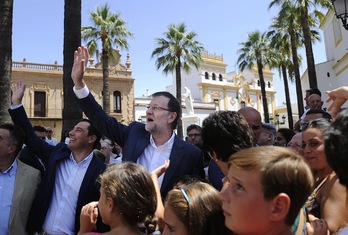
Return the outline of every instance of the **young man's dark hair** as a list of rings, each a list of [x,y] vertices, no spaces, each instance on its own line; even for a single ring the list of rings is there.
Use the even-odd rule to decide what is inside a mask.
[[[102,136],[101,132],[97,129],[96,128],[90,121],[91,120],[85,119],[83,119],[79,122],[85,122],[89,123],[88,132],[88,136],[95,135],[96,137],[96,139],[94,143],[93,144],[94,149],[99,149],[100,147],[100,141]]]
[[[202,132],[202,128],[198,125],[194,124],[192,124],[188,126],[186,130],[186,132],[190,132],[191,130],[195,130],[194,129],[199,131]]]
[[[325,151],[327,160],[329,164],[338,176],[340,183],[348,187],[348,134],[347,136],[348,130],[348,108],[340,112],[329,128],[325,133]]]
[[[216,153],[218,159],[224,162],[227,162],[229,158],[233,153],[237,152],[242,149],[248,148],[253,146],[253,136],[250,129],[248,124],[244,118],[240,113],[233,111],[219,111],[209,115],[203,122],[202,129],[202,137],[205,149],[209,151],[210,150],[214,150]]]
[[[46,132],[46,129],[44,127],[37,125],[35,126],[33,126],[33,131],[36,132],[36,131],[39,132]]]
[[[321,109],[310,109],[307,113],[306,115],[311,114],[322,114],[322,118],[327,119],[329,122],[332,118],[331,115],[325,111]]]
[[[309,95],[316,94],[320,96],[321,96],[321,91],[317,88],[312,88],[308,89],[305,91],[309,93]]]

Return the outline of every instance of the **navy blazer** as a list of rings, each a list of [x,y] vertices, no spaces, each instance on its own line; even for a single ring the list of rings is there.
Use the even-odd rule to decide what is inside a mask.
[[[42,140],[34,133],[31,125],[22,105],[21,107],[9,111],[14,124],[21,126],[26,134],[25,143],[35,154],[41,156],[46,165],[46,170],[43,175],[42,180],[32,205],[27,224],[27,228],[30,233],[41,231],[46,215],[52,199],[55,182],[56,170],[58,163],[70,157],[71,151],[65,143],[60,143],[56,146],[52,146]],[[82,182],[77,202],[75,221],[75,233],[78,233],[80,226],[80,213],[83,206],[90,202],[99,200],[99,191],[96,185],[96,179],[105,169],[105,164],[100,161],[94,154],[92,159]],[[109,227],[104,224],[102,224],[98,218],[97,228],[99,232],[104,232],[109,230]]]
[[[101,106],[95,101],[94,97],[90,94],[86,98],[78,99],[78,104],[82,110],[90,120],[102,133],[104,135],[114,141],[122,147],[123,161],[128,161],[137,162],[138,159],[150,142],[150,133],[145,130],[145,124],[138,122],[133,122],[128,126],[119,122],[114,118],[109,116],[103,111]],[[170,164],[165,174],[161,188],[161,195],[164,198],[168,192],[181,177],[188,174],[193,174],[204,178],[203,161],[203,152],[197,147],[184,141],[175,135],[174,142],[170,156]]]

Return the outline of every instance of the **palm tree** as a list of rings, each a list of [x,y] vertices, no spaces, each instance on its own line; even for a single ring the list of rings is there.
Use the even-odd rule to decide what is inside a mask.
[[[73,63],[73,56],[74,52],[81,44],[81,0],[65,0],[64,11],[64,34],[63,57],[63,92],[64,106],[62,114],[63,116],[62,135],[61,133],[62,139],[60,140],[64,140],[66,131],[73,129],[74,125],[82,118],[82,112],[77,103],[72,89],[73,85],[73,82],[71,78],[71,71]]]
[[[318,88],[314,59],[312,45],[312,38],[309,19],[309,9],[316,8],[314,12],[316,16],[317,16],[319,20],[323,19],[324,15],[320,11],[316,9],[317,6],[328,8],[332,6],[331,1],[329,0],[274,0],[270,3],[269,7],[276,5],[282,6],[286,2],[291,2],[296,8],[299,13],[300,13],[301,25],[303,35],[307,61],[308,73],[309,84],[311,88]]]
[[[264,118],[265,122],[269,123],[269,113],[268,109],[266,92],[263,71],[263,67],[269,63],[273,56],[271,51],[268,45],[268,40],[265,33],[262,33],[258,31],[255,31],[248,34],[248,38],[247,41],[240,43],[243,46],[238,51],[239,56],[237,62],[240,70],[242,71],[246,68],[251,69],[255,65],[257,65],[258,72],[260,80],[262,98],[264,114]]]
[[[11,103],[11,90],[10,85],[11,77],[12,51],[12,33],[13,11],[13,0],[2,0],[0,3],[0,29],[1,27],[0,34],[0,101],[1,99],[0,106],[0,123],[8,122],[11,120],[7,110]]]
[[[177,24],[179,25],[170,24],[167,29],[167,32],[164,33],[165,38],[156,38],[156,42],[158,47],[153,50],[151,57],[157,56],[156,65],[158,71],[162,66],[164,74],[167,74],[175,71],[176,81],[176,97],[181,105],[182,90],[181,81],[181,68],[187,73],[191,72],[190,71],[193,65],[197,70],[202,60],[201,53],[204,51],[203,44],[194,39],[198,35],[194,32],[187,32],[187,26],[183,23]],[[181,117],[181,111],[179,117],[178,129],[178,133],[179,137],[183,138],[183,133]]]
[[[292,109],[289,91],[288,81],[287,74],[289,74],[290,81],[293,82],[294,72],[294,68],[293,64],[291,60],[291,45],[287,22],[280,17],[274,17],[270,30],[267,34],[267,36],[270,40],[270,46],[276,50],[275,58],[270,65],[271,68],[276,68],[279,70],[279,74],[283,76],[284,87],[286,103],[287,108],[288,124],[289,128],[292,128],[294,124],[293,121]],[[299,55],[297,60],[299,63],[301,59]],[[298,39],[296,41],[296,47],[299,43]]]
[[[94,23],[94,27],[82,27],[81,31],[83,40],[87,41],[87,47],[90,54],[96,54],[97,60],[99,56],[98,41],[101,40],[102,48],[102,55],[103,85],[103,108],[105,113],[109,114],[110,112],[109,78],[109,60],[116,58],[116,54],[115,49],[118,45],[121,48],[128,49],[127,37],[132,36],[132,33],[127,30],[125,26],[126,22],[121,17],[119,13],[113,14],[106,3],[104,6],[96,8],[96,12],[90,12],[91,17],[91,21]]]

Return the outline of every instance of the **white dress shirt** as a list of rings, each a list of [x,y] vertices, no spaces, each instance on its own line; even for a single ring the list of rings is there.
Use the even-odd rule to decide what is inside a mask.
[[[17,161],[15,160],[9,168],[5,171],[0,173],[0,230],[0,234],[8,234],[10,214],[11,210],[14,191],[15,182],[17,169]]]
[[[43,229],[49,234],[53,235],[74,234],[75,226],[75,219],[76,209],[80,188],[88,167],[92,159],[93,155],[93,150],[85,159],[78,163],[74,159],[72,153],[69,158],[59,163],[57,167],[55,183],[52,200],[46,216],[45,221],[43,225]]]

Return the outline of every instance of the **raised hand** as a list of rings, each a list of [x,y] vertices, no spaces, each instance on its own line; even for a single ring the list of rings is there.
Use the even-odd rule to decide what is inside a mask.
[[[157,168],[151,172],[151,175],[156,177],[157,179],[168,169],[170,162],[170,160],[165,160],[165,163]]]
[[[326,101],[327,102],[333,101],[332,102],[328,108],[327,110],[330,111],[332,111],[332,117],[335,117],[344,103],[348,100],[348,88],[347,86],[343,86],[336,89],[329,91],[325,92],[327,93],[329,97]]]
[[[26,85],[24,81],[25,80],[19,79],[16,84],[12,89],[12,95],[11,100],[12,98],[12,104],[14,105],[18,105],[22,103],[22,98],[23,100],[24,93],[26,86]]]
[[[80,230],[78,234],[82,234],[91,232],[94,228],[97,221],[98,215],[98,207],[97,209],[98,202],[94,201],[95,202],[91,202],[82,207],[80,217]]]
[[[80,46],[74,53],[74,61],[72,70],[71,75],[73,81],[76,88],[76,89],[80,89],[84,87],[85,84],[83,78],[86,67],[88,60],[89,56],[87,48],[83,46]]]

